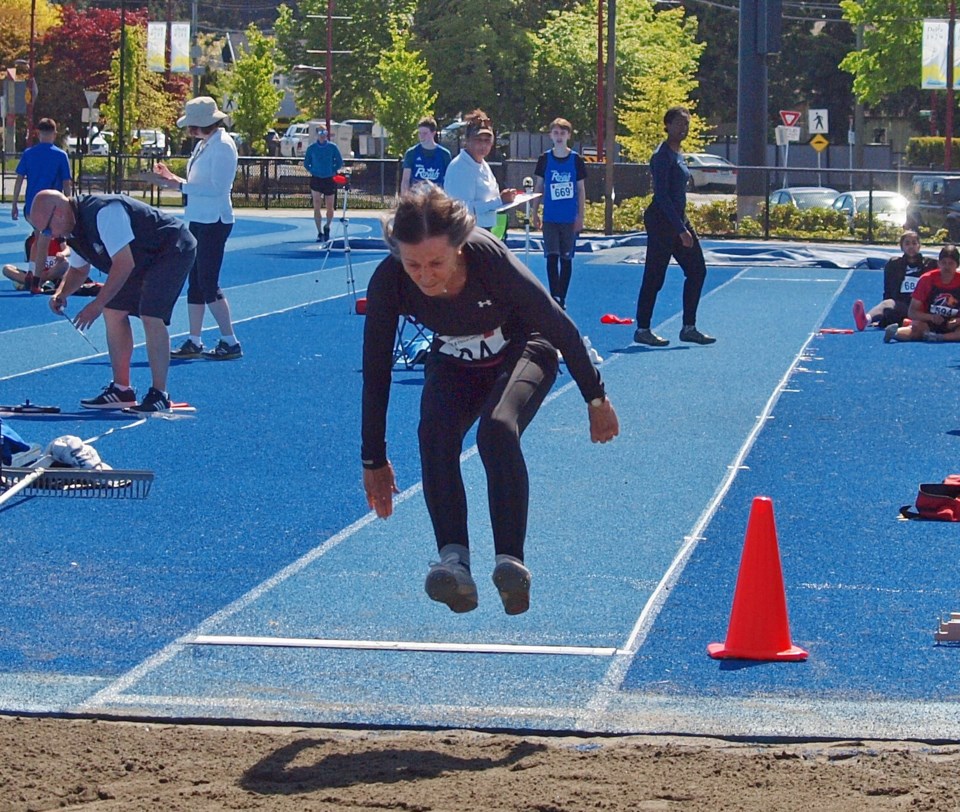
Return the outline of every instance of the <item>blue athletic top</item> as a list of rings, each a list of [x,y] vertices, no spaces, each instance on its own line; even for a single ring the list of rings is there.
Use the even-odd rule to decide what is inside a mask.
[[[664,140],[653,154],[650,163],[653,187],[653,198],[650,208],[670,225],[679,236],[685,229],[685,220],[686,190],[689,181],[690,173],[682,154],[673,151]]]
[[[303,164],[312,176],[320,178],[331,178],[343,165],[343,160],[340,152],[336,145],[329,141],[322,144],[318,141],[314,141],[307,149],[304,157]]]
[[[540,155],[534,174],[544,179],[543,221],[553,223],[575,223],[578,212],[578,182],[586,178],[586,169],[584,160],[577,152],[572,151],[563,159],[557,158],[552,149]]]
[[[48,188],[63,192],[64,181],[71,180],[69,160],[66,152],[51,143],[40,142],[24,151],[17,166],[16,173],[25,177],[28,182],[25,195],[24,216],[29,215],[33,199],[38,192]]]
[[[452,159],[451,154],[448,149],[438,144],[431,150],[424,149],[419,143],[405,152],[403,160],[403,168],[411,170],[410,182],[411,186],[424,181],[430,181],[441,187],[443,186],[446,170]]]

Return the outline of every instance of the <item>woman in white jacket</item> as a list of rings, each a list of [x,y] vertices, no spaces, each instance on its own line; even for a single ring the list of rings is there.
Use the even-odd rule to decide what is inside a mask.
[[[211,97],[201,96],[186,103],[184,116],[177,120],[177,127],[186,129],[198,141],[187,163],[186,178],[177,177],[163,162],[156,163],[155,170],[167,188],[178,188],[186,197],[185,218],[197,241],[197,258],[189,276],[187,300],[190,334],[179,348],[171,352],[171,357],[185,359],[201,357],[211,360],[232,360],[242,357],[242,349],[235,335],[228,302],[219,285],[219,277],[223,259],[225,243],[233,228],[234,218],[231,200],[231,191],[238,164],[238,153],[233,139],[220,125],[225,116]],[[221,336],[213,350],[204,351],[201,336],[204,314],[207,307],[218,324]]]

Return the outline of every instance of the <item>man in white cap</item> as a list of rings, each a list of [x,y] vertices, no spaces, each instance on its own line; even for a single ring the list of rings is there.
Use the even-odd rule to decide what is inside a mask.
[[[310,185],[315,221],[318,232],[317,242],[327,242],[330,238],[330,225],[333,219],[336,202],[336,185],[333,177],[343,165],[343,158],[337,146],[328,140],[326,127],[321,126],[316,129],[317,140],[307,148],[302,165],[311,173]],[[325,225],[323,219],[324,206],[326,217]]]

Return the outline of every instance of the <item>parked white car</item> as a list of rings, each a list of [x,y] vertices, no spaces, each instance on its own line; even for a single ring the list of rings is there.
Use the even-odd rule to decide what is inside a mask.
[[[283,157],[302,157],[313,139],[311,123],[301,123],[291,124],[284,135],[280,138],[280,155]]]
[[[691,153],[683,155],[690,173],[690,189],[695,190],[711,186],[720,186],[736,188],[737,178],[737,169],[732,163],[722,157],[707,153]]]
[[[94,135],[89,139],[83,136],[79,137],[71,135],[67,136],[65,148],[69,155],[76,155],[81,153],[92,156],[104,157],[109,155],[109,144],[103,136],[99,133]]]
[[[132,137],[135,141],[136,147],[139,154],[145,157],[151,157],[158,158],[167,156],[168,152],[166,136],[162,130],[154,128],[140,129],[132,131]]]
[[[855,215],[859,213],[866,213],[872,210],[874,221],[899,228],[903,228],[907,220],[907,211],[909,204],[907,198],[897,192],[883,191],[872,191],[872,208],[871,205],[871,192],[858,190],[839,194],[832,204],[833,208],[846,214],[851,224]]]

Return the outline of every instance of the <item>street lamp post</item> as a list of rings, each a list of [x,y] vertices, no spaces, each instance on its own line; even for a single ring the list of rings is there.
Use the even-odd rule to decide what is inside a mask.
[[[30,144],[33,126],[34,97],[36,93],[35,72],[35,28],[36,0],[31,0],[30,27],[30,32],[28,66],[28,73],[26,89],[26,145]]]

